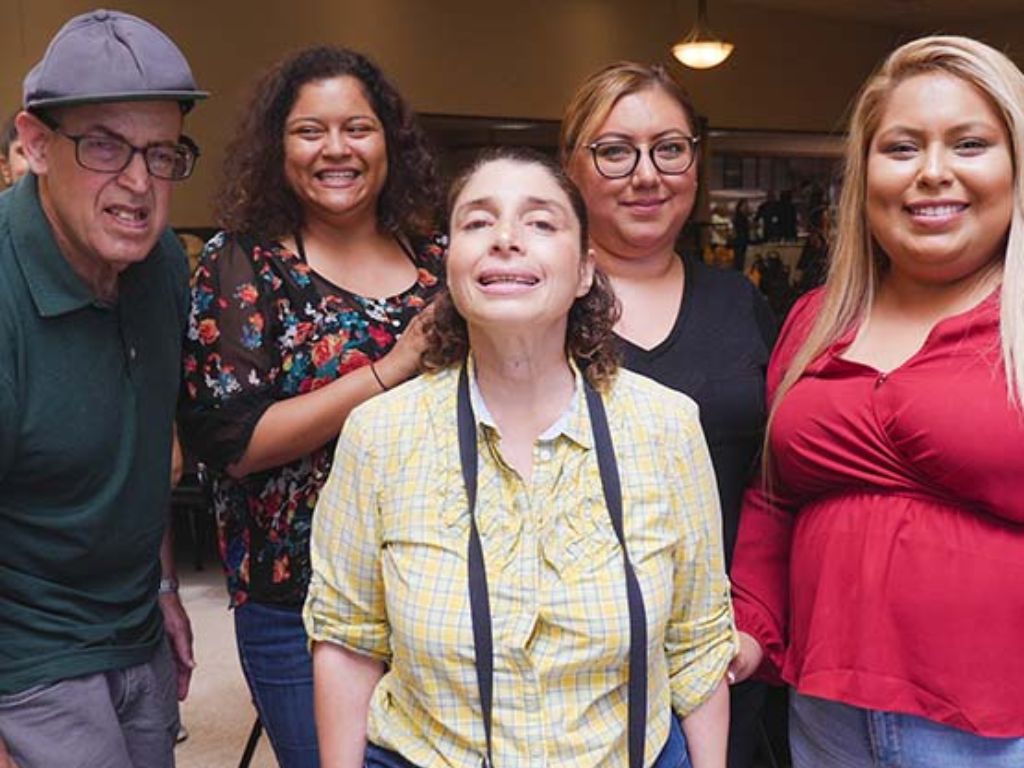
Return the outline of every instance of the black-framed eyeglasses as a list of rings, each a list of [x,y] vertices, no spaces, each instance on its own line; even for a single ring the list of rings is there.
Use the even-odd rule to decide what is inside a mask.
[[[595,142],[585,146],[591,152],[596,169],[604,178],[615,179],[629,177],[639,165],[642,149],[627,141],[613,140]],[[661,139],[648,147],[648,154],[656,170],[665,175],[679,175],[685,173],[694,163],[699,137],[685,136],[678,136]]]
[[[138,147],[117,136],[98,134],[69,135],[57,126],[52,126],[53,131],[75,143],[76,160],[80,166],[89,170],[106,173],[120,173],[130,164],[135,154],[141,154],[149,174],[157,178],[176,181],[188,178],[192,173],[200,153],[197,144],[185,135],[176,143],[156,143]]]

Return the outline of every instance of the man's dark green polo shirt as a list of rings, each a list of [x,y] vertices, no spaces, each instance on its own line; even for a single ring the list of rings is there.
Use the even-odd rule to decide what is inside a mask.
[[[187,309],[187,263],[172,233],[167,232],[146,259],[121,273],[116,305],[102,305],[69,266],[59,250],[39,202],[35,177],[29,176],[0,198],[0,694],[14,693],[39,684],[148,662],[162,637],[162,622],[157,600],[159,547],[168,515],[171,427],[179,379],[180,347]]]

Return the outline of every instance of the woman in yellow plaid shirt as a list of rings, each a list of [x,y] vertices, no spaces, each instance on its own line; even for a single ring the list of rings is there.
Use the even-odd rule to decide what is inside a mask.
[[[447,294],[439,299],[424,376],[355,409],[344,426],[331,474],[315,513],[312,540],[313,575],[304,614],[313,649],[316,717],[323,766],[454,767],[599,766],[724,767],[729,695],[721,682],[736,645],[723,562],[717,491],[696,407],[688,398],[617,366],[612,330],[617,310],[607,279],[593,268],[583,202],[576,188],[549,159],[520,150],[500,150],[482,158],[452,185]]]

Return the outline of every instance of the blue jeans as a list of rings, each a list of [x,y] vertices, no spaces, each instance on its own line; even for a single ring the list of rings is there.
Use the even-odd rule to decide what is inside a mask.
[[[979,736],[916,716],[864,709],[801,694],[791,690],[790,711],[790,740],[794,768],[948,768],[975,766],[987,768],[1019,768],[1024,765],[1024,738],[1001,739]]]
[[[673,715],[671,719],[671,725],[668,738],[653,768],[692,768],[688,754],[686,740],[678,719]],[[377,746],[371,743],[367,745],[364,768],[418,768],[413,764],[397,753]]]
[[[281,768],[319,768],[319,760],[313,708],[312,659],[307,647],[307,637],[302,620],[301,607],[277,606],[249,601],[234,610],[237,645],[242,668],[260,718]]]

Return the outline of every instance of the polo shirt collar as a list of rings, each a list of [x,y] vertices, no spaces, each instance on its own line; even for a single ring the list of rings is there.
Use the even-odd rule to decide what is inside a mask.
[[[569,361],[574,377],[574,390],[573,395],[567,407],[557,419],[538,437],[539,441],[551,442],[562,434],[584,448],[592,448],[593,441],[583,385],[583,376],[574,361]],[[468,364],[470,400],[477,423],[499,433],[497,425],[484,400],[478,385],[475,368],[471,355]]]
[[[39,200],[38,181],[34,174],[28,174],[11,190],[10,227],[16,260],[24,276],[37,311],[45,318],[69,313],[95,303],[96,298],[93,292],[73,270],[58,246],[51,227]]]

